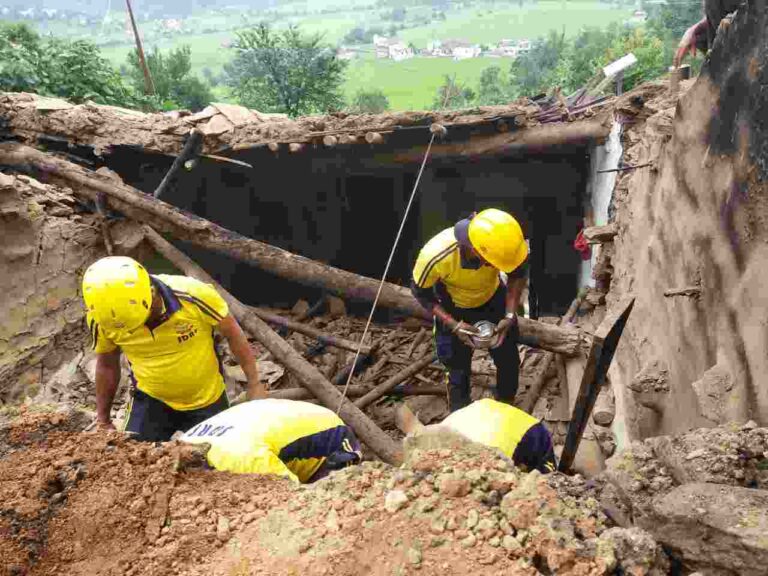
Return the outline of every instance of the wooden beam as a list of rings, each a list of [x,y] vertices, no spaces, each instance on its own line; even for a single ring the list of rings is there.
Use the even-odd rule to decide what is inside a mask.
[[[289,329],[312,337],[325,344],[335,347],[355,352],[359,344],[322,331],[311,326],[286,318],[282,316],[253,307],[251,310],[263,320],[269,323],[278,325]],[[361,348],[361,355],[366,356],[371,355],[372,347],[364,344]]]
[[[611,124],[606,117],[567,123],[548,124],[485,136],[475,136],[464,142],[456,143],[434,144],[431,151],[432,156],[472,157],[481,155],[506,154],[517,152],[535,153],[557,145],[588,145],[594,143],[602,143],[610,133]],[[419,146],[394,155],[394,161],[408,163],[419,162],[423,157],[426,147]]]
[[[274,357],[296,376],[300,383],[316,397],[326,407],[334,411],[341,405],[339,415],[354,431],[360,439],[384,461],[396,465],[402,462],[402,448],[377,426],[367,415],[349,401],[343,398],[341,392],[326,379],[318,369],[307,361],[291,346],[281,338],[259,317],[222,287],[191,259],[163,238],[149,226],[145,226],[144,230],[147,239],[156,250],[187,275],[213,285],[227,302],[231,312],[245,329],[270,351]]]
[[[400,384],[413,376],[436,360],[437,358],[435,352],[430,352],[418,361],[396,374],[374,388],[364,396],[355,402],[356,407],[363,409],[383,396]]]
[[[202,149],[203,137],[202,133],[193,128],[190,131],[186,142],[180,154],[174,160],[171,167],[166,174],[163,179],[154,192],[153,196],[158,199],[166,192],[171,182],[178,174],[184,164],[189,160],[199,155]]]
[[[616,305],[605,317],[595,333],[580,387],[559,465],[559,471],[566,472],[572,466],[578,447],[596,401],[599,392],[603,384],[622,334],[634,304],[634,297],[627,296]]]

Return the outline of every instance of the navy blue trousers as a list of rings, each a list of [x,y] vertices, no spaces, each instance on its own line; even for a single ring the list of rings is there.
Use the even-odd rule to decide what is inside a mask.
[[[138,389],[134,389],[134,395],[132,399],[125,431],[132,433],[132,437],[137,441],[156,442],[168,441],[177,430],[185,432],[196,425],[229,408],[229,402],[225,392],[212,404],[200,409],[185,411],[175,410],[166,404],[150,396]]]
[[[435,317],[435,343],[438,358],[447,369],[449,385],[449,401],[451,413],[470,404],[470,386],[471,364],[474,350],[465,344]],[[509,330],[502,345],[489,351],[497,370],[497,383],[495,398],[500,401],[513,404],[518,387],[520,358],[517,347],[518,331],[517,326]],[[485,304],[477,308],[466,309],[444,304],[445,309],[455,318],[470,324],[485,320],[497,323],[503,318],[506,312],[506,287],[502,284],[492,298]]]

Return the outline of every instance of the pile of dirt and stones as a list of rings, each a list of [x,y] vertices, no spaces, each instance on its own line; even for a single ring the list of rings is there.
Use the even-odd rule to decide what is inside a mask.
[[[136,443],[117,433],[89,433],[80,431],[90,419],[80,411],[37,408],[7,411],[0,432],[0,554],[6,574],[308,574],[548,574],[579,575],[668,573],[668,559],[650,535],[639,528],[616,528],[600,509],[596,488],[579,477],[522,472],[495,451],[442,435],[438,441],[415,439],[406,444],[406,463],[399,469],[371,460],[333,475],[313,485],[300,486],[269,476],[221,473],[203,469],[198,451],[174,442],[162,444]]]

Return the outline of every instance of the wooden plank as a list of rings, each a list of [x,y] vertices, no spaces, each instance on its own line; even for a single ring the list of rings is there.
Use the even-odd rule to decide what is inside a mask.
[[[617,304],[613,310],[607,314],[595,333],[584,373],[582,379],[571,422],[568,431],[565,444],[559,465],[559,470],[564,472],[568,470],[573,463],[578,447],[594,406],[597,396],[604,381],[625,326],[634,304],[634,296],[627,296]]]

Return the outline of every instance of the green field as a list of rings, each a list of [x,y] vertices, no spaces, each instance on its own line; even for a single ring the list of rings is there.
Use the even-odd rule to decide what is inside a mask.
[[[633,11],[629,8],[616,8],[594,1],[541,1],[535,4],[506,4],[499,8],[490,7],[449,10],[446,20],[435,21],[427,25],[403,29],[397,36],[406,42],[411,42],[418,48],[424,48],[431,40],[463,39],[482,44],[494,44],[502,39],[526,38],[535,39],[553,30],[571,35],[588,26],[599,27],[626,20]],[[349,99],[360,89],[380,88],[388,97],[393,110],[430,108],[438,87],[442,84],[444,75],[454,75],[458,81],[476,89],[482,69],[491,66],[498,66],[505,70],[509,68],[509,59],[479,58],[455,62],[447,58],[417,58],[401,62],[366,57],[349,62],[345,93]],[[235,36],[235,28],[243,23],[243,19],[233,19],[230,29],[211,33],[183,34],[154,41],[150,38],[144,45],[148,49],[157,46],[162,49],[187,44],[191,46],[193,68],[198,74],[207,67],[216,75],[233,56],[233,50],[227,46]],[[344,11],[320,14],[287,15],[288,7],[294,9],[301,4],[288,4],[277,25],[298,24],[305,32],[322,33],[326,42],[335,45],[355,26],[382,25],[381,9],[372,9],[361,6]],[[103,46],[104,55],[118,65],[124,64],[131,45]],[[215,90],[217,98],[226,99],[226,90],[220,87]],[[247,21],[256,21],[256,16],[248,15]]]
[[[456,80],[476,90],[482,70],[490,66],[498,66],[504,70],[508,69],[511,59],[505,58],[476,58],[457,61],[447,58],[416,58],[400,62],[370,59],[352,61],[348,67],[347,80],[345,87],[347,97],[350,102],[358,90],[379,88],[388,96],[392,110],[411,110],[430,109],[438,89],[443,83],[444,75],[455,76]]]

